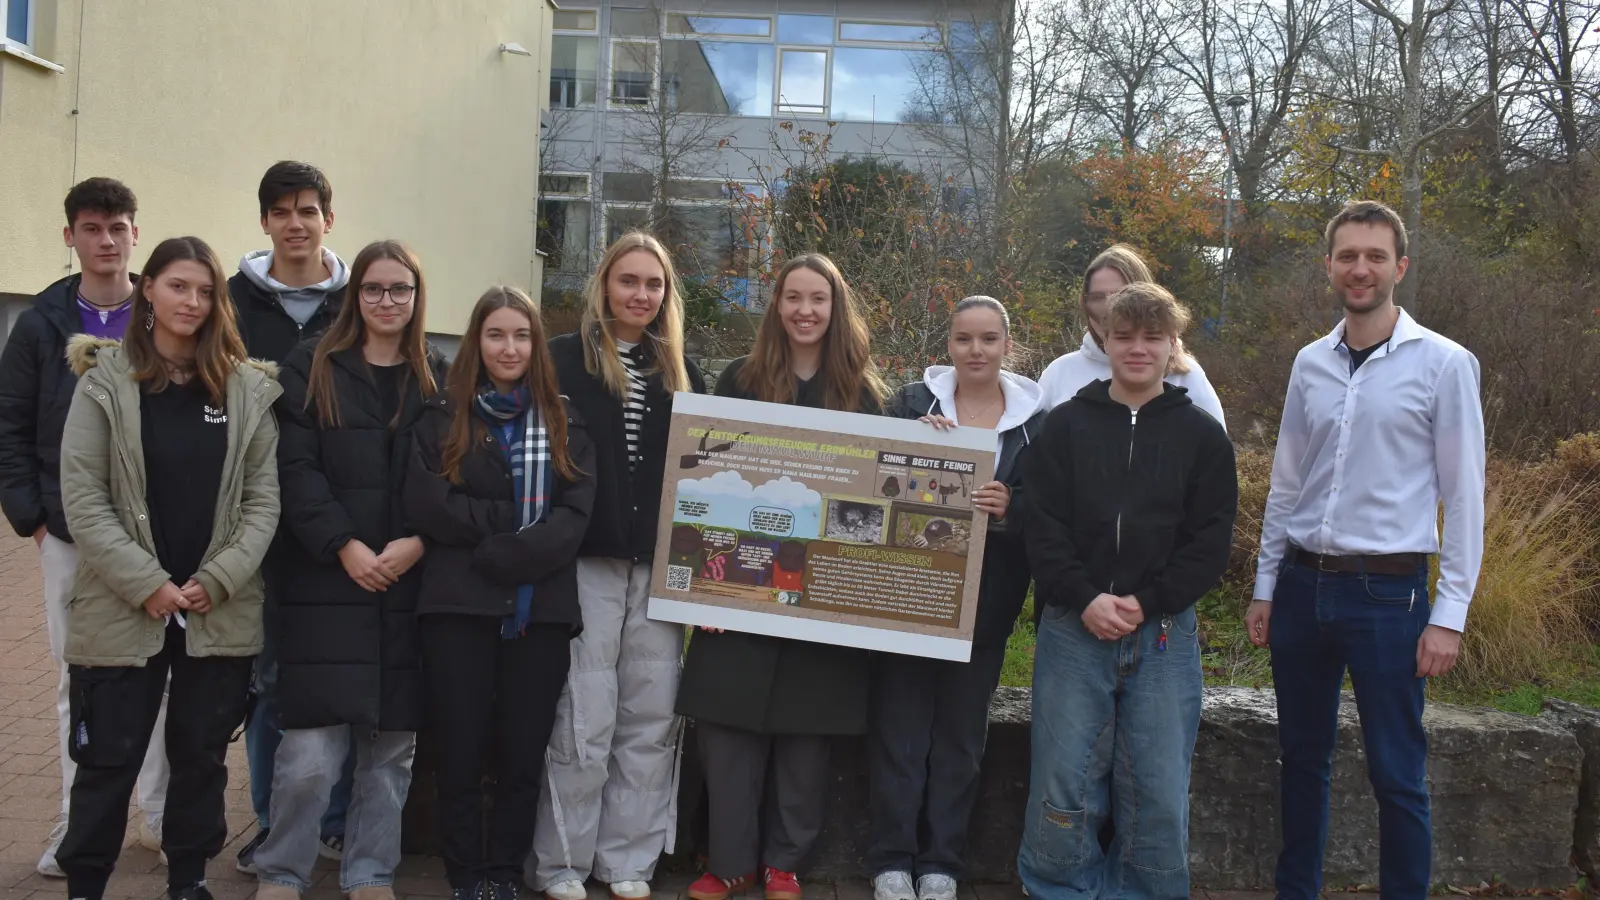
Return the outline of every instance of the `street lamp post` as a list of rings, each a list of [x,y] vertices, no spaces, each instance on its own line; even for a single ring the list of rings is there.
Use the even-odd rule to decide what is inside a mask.
[[[1233,129],[1225,131],[1227,156],[1224,188],[1225,196],[1224,241],[1222,264],[1222,283],[1217,325],[1219,329],[1224,325],[1231,268],[1231,244],[1233,193],[1233,181],[1236,155],[1233,142],[1240,129],[1241,110],[1249,101],[1242,95],[1236,94],[1227,98],[1226,105],[1232,109]]]

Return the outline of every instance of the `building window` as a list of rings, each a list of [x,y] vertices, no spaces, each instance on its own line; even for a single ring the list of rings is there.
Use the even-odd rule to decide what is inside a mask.
[[[610,36],[615,37],[633,37],[656,38],[660,36],[660,23],[656,13],[649,10],[612,9],[610,20]]]
[[[715,16],[683,14],[667,14],[666,32],[673,35],[704,36],[724,36],[762,38],[771,38],[772,20],[766,17]]]
[[[585,197],[589,194],[589,176],[585,174],[579,174],[557,173],[540,175],[540,192],[544,195],[559,195]]]
[[[779,80],[779,112],[788,113],[824,115],[828,108],[828,86],[827,82],[829,50],[814,50],[782,49],[780,53]]]
[[[648,207],[614,205],[608,204],[606,208],[606,245],[610,246],[628,232],[633,230],[648,231],[650,215]]]
[[[662,81],[668,107],[683,112],[732,115],[770,116],[772,107],[772,79],[774,51],[770,44],[679,40],[664,42],[662,49],[663,59]]]
[[[28,47],[32,46],[33,22],[33,0],[0,0],[0,17],[4,23],[3,42]]]
[[[838,48],[833,54],[831,118],[835,120],[886,123],[908,123],[929,121],[930,94],[924,91],[941,74],[933,69],[940,61],[935,53],[924,51],[854,48]]]
[[[604,176],[602,195],[607,202],[649,203],[653,200],[654,188],[654,176],[646,172],[606,172]]]
[[[598,13],[594,11],[566,11],[558,10],[553,13],[552,26],[554,30],[565,30],[593,32],[597,29]]]
[[[598,65],[598,40],[593,37],[554,35],[552,39],[550,98],[550,108],[569,108],[592,107],[596,104],[596,84]]]
[[[644,106],[651,103],[654,95],[658,44],[651,41],[625,40],[613,40],[611,46],[612,53],[611,100],[613,104],[627,106]]]
[[[546,266],[553,271],[568,272],[589,272],[589,267],[592,204],[587,201],[555,198],[540,198],[536,248],[546,254]]]
[[[833,43],[834,33],[834,20],[831,16],[813,15],[785,14],[778,16],[778,42],[786,44],[829,45]]]
[[[856,41],[882,43],[936,44],[942,43],[942,35],[939,26],[932,24],[895,24],[845,21],[840,24],[840,41]]]

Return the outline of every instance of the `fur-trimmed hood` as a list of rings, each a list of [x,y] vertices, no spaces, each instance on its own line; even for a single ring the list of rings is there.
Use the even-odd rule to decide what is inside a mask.
[[[69,338],[66,350],[66,356],[73,373],[80,378],[90,369],[99,365],[101,351],[114,351],[107,354],[107,359],[115,359],[118,363],[122,363],[121,341],[81,333]],[[270,361],[254,359],[247,359],[243,365],[257,370],[270,379],[276,380],[278,375],[278,365]]]

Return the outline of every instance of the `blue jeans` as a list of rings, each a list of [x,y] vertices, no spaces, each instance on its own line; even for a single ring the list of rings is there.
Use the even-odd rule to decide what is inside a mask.
[[[1166,650],[1157,646],[1163,623],[1148,620],[1132,634],[1113,642],[1100,641],[1085,629],[1079,615],[1047,607],[1039,626],[1033,685],[1032,767],[1019,871],[1033,900],[1075,900],[1111,896],[1133,900],[1187,900],[1190,896],[1187,842],[1190,767],[1201,711],[1202,679],[1194,610],[1170,617]],[[1098,834],[1109,817],[1116,833],[1109,848],[1102,852]]]
[[[278,711],[276,699],[277,667],[275,643],[270,626],[265,632],[263,651],[256,657],[253,678],[253,688],[257,694],[256,704],[246,730],[245,738],[252,807],[260,829],[269,829],[274,763],[282,732],[276,726]],[[331,791],[327,809],[321,820],[321,836],[344,836],[346,814],[350,803],[357,752],[352,748],[345,760],[340,778]]]
[[[1429,800],[1425,779],[1427,745],[1422,723],[1425,680],[1416,676],[1417,644],[1430,615],[1426,569],[1405,576],[1327,573],[1293,563],[1284,568],[1276,585],[1270,625],[1270,640],[1279,724],[1283,847],[1276,868],[1276,891],[1281,900],[1313,900],[1320,891],[1329,817],[1329,787],[1343,677],[1348,668],[1363,733],[1369,776],[1379,807],[1380,890],[1382,898],[1424,898],[1428,892],[1432,848]]]

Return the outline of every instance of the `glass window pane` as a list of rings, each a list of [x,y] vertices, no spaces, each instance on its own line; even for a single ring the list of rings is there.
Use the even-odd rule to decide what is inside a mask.
[[[724,183],[720,181],[711,181],[680,179],[673,179],[668,182],[666,196],[671,199],[680,199],[684,200],[705,199],[719,200],[724,198]]]
[[[29,15],[31,0],[9,0],[6,11],[5,36],[10,39],[19,43],[29,44]]]
[[[844,22],[841,27],[840,36],[842,40],[889,42],[904,43],[939,43],[941,39],[940,29],[935,25],[911,25]]]
[[[929,94],[923,90],[925,83],[939,75],[935,67],[939,61],[932,52],[876,49],[840,48],[834,54],[832,105],[830,117],[837,120],[888,123],[906,123],[930,121],[927,111]]]
[[[611,14],[610,35],[618,37],[625,36],[656,37],[660,34],[659,21],[655,12],[647,10],[626,10],[612,9]]]
[[[597,27],[598,13],[593,11],[554,11],[552,25],[556,29],[594,31]]]
[[[537,248],[546,254],[546,267],[555,271],[584,272],[589,271],[589,248],[592,207],[588,202],[565,200],[540,200]]]
[[[636,202],[651,203],[653,192],[653,176],[648,173],[628,172],[605,172],[603,186],[603,198],[609,201]]]
[[[663,44],[663,88],[671,108],[679,111],[716,114],[770,116],[771,112],[774,49],[770,45],[754,43],[696,41],[668,41]]]
[[[630,105],[645,105],[651,103],[656,67],[657,45],[653,43],[620,41],[614,41],[612,47],[612,81],[611,102]]]
[[[552,37],[550,104],[552,108],[592,107],[596,100],[596,83],[598,64],[598,40],[593,37],[556,35]]]
[[[700,35],[730,35],[756,37],[771,37],[771,19],[759,18],[678,14],[669,14],[667,18],[667,32],[671,34]]]
[[[553,194],[584,195],[588,193],[588,177],[584,175],[549,174],[540,176],[540,189],[542,193]]]
[[[834,20],[831,16],[788,14],[778,16],[778,42],[789,44],[805,44],[828,45],[833,44]]]
[[[743,222],[735,212],[723,206],[697,206],[675,205],[669,208],[667,219],[656,228],[657,235],[669,249],[684,275],[720,275],[749,266],[748,249]]]
[[[649,212],[647,208],[608,206],[606,210],[606,245],[609,246],[631,230],[648,230]]]
[[[781,62],[781,83],[779,91],[779,102],[781,107],[787,110],[806,111],[820,111],[826,109],[826,70],[828,53],[821,51],[799,50],[783,50]]]

